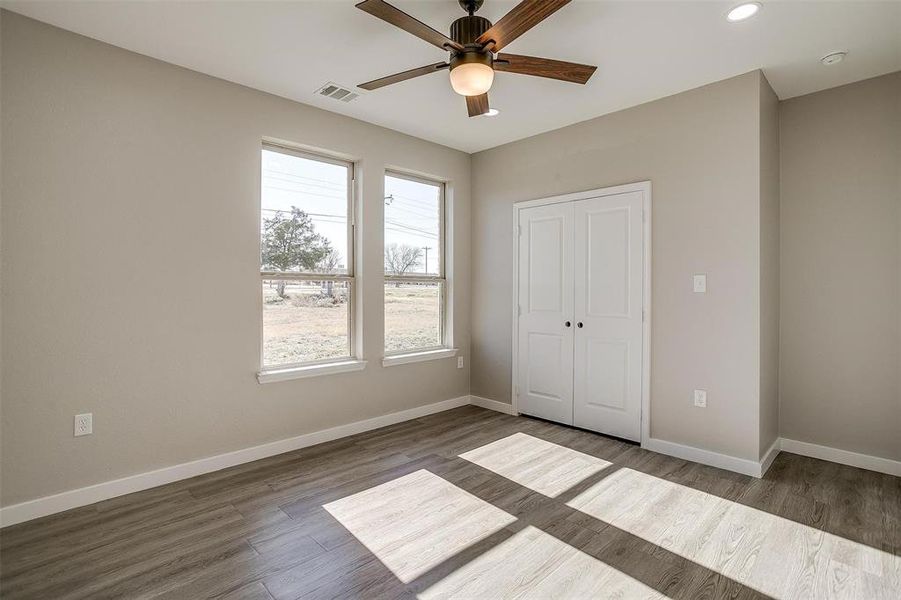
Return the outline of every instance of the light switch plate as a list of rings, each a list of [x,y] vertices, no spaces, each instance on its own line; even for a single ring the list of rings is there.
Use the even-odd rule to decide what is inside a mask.
[[[457,357],[457,368],[460,369],[464,368],[464,359],[461,355],[460,357]]]
[[[706,408],[707,404],[707,392],[704,390],[695,389],[694,392],[694,406],[702,408]]]
[[[706,293],[707,289],[707,285],[706,274],[695,274],[693,277],[693,291],[696,293]]]

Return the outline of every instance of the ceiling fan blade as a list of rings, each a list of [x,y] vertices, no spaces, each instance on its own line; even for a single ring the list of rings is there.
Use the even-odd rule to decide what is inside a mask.
[[[511,42],[568,3],[571,0],[523,0],[475,41],[484,46],[491,43],[490,51],[497,52]]]
[[[593,66],[535,57],[502,53],[497,55],[492,67],[497,71],[501,71],[550,78],[574,83],[585,84],[593,74],[598,67]]]
[[[408,32],[442,49],[462,51],[463,47],[445,35],[425,24],[408,14],[382,0],[365,0],[355,6],[368,13]]]
[[[358,85],[358,87],[367,90],[372,90],[420,76],[439,71],[448,68],[450,64],[444,63],[437,63],[420,67],[397,73]]]
[[[469,117],[473,117],[483,115],[489,111],[489,107],[488,94],[486,93],[476,96],[466,96],[466,103]]]

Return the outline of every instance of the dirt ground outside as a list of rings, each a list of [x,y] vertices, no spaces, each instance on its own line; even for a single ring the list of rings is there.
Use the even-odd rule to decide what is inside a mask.
[[[333,297],[328,296],[325,287],[317,282],[289,283],[285,291],[287,298],[279,299],[274,282],[264,281],[263,285],[264,361],[267,366],[274,366],[350,356],[348,333],[349,324],[347,294],[347,284],[334,283]],[[436,346],[440,345],[440,306],[438,285],[401,284],[399,288],[390,282],[385,288],[385,339],[387,352]]]

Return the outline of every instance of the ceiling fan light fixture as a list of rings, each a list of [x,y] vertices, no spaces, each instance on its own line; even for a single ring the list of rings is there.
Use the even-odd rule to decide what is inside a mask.
[[[453,90],[458,94],[464,96],[477,96],[488,92],[493,82],[494,76],[494,70],[490,65],[479,62],[469,62],[455,66],[450,72],[450,80]]]
[[[495,70],[560,80],[585,85],[596,70],[594,66],[536,57],[501,53],[501,49],[549,17],[572,0],[521,0],[496,23],[474,14],[482,5],[484,0],[457,0],[467,15],[452,22],[449,37],[384,0],[361,0],[356,7],[433,45],[450,54],[448,61],[411,69],[360,84],[360,89],[373,90],[432,73],[449,69],[449,78],[453,91],[464,96],[468,117],[491,116],[498,113],[490,109],[488,95],[493,83]]]

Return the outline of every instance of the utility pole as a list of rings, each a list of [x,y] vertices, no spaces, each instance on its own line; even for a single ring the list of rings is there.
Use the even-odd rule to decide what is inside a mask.
[[[425,252],[424,273],[428,273],[428,253],[431,248],[432,247],[422,247]]]

